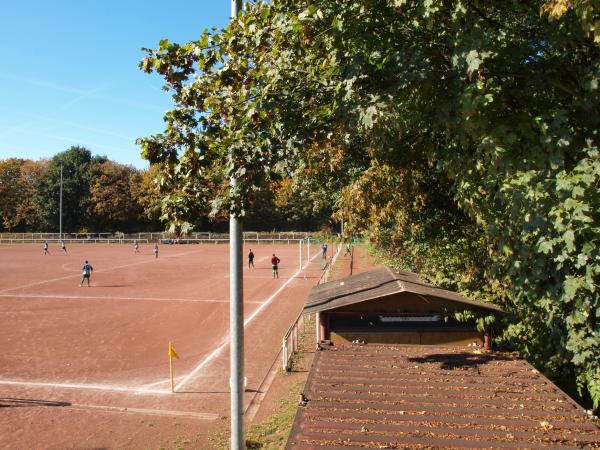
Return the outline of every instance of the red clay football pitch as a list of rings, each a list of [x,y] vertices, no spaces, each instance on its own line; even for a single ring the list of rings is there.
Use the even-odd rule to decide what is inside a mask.
[[[111,440],[110,434],[124,424],[122,416],[175,418],[211,422],[229,415],[229,246],[221,244],[187,245],[161,245],[158,258],[154,257],[151,245],[141,245],[139,254],[128,245],[78,244],[67,246],[68,255],[53,245],[49,255],[43,255],[42,245],[0,245],[0,379],[1,399],[0,448],[76,448],[125,446],[118,440]],[[257,392],[264,393],[269,375],[279,368],[278,354],[283,335],[302,308],[309,290],[319,278],[321,261],[314,245],[310,262],[304,245],[303,269],[300,265],[299,244],[279,245],[263,244],[244,247],[244,255],[252,248],[255,254],[255,268],[244,267],[245,370],[248,381],[245,404],[257,403]],[[91,420],[72,427],[62,421],[77,424],[77,418],[64,411],[77,411],[90,417],[112,413],[101,420],[104,433],[98,431],[98,424]],[[170,340],[181,358],[174,361],[175,394],[171,393],[167,351]],[[92,264],[91,287],[80,287],[81,269],[85,259]],[[281,259],[279,279],[273,279],[270,262],[273,252]],[[153,448],[153,440],[145,440],[131,446]]]

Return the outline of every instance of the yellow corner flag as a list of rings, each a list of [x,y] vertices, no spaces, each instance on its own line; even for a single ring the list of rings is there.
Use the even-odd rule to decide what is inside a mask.
[[[173,364],[173,357],[180,359],[171,342],[169,342],[168,352],[170,369],[170,370],[171,392],[174,393],[174,383]]]
[[[168,353],[170,358],[176,357],[174,358],[180,359],[179,356],[173,346],[171,342],[169,342],[169,348]]]

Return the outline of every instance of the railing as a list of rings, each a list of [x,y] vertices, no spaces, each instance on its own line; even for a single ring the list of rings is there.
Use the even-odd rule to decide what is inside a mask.
[[[146,244],[150,241],[146,239],[110,238],[89,239],[85,238],[63,238],[62,240],[65,244],[132,244],[136,241],[141,244]],[[12,238],[0,237],[0,244],[40,244],[47,242],[50,244],[54,243],[59,244],[61,240],[56,238]]]
[[[229,244],[229,238],[227,237],[221,238],[211,237],[209,238],[161,238],[160,242],[168,244],[172,243],[177,244]],[[264,237],[255,238],[243,237],[243,244],[285,244],[289,245],[292,244],[297,244],[305,241],[302,239],[294,238],[262,238]]]
[[[306,332],[306,322],[311,319],[301,312],[298,317],[290,327],[286,333],[282,341],[282,365],[284,371],[291,371],[291,362],[293,354],[298,350],[298,346],[300,334]]]
[[[139,241],[145,239],[154,242],[158,242],[164,239],[177,239],[177,234],[162,231],[154,232],[138,232],[134,233],[114,232],[98,232],[64,233],[62,235],[63,239],[106,239],[135,239]],[[266,240],[298,242],[300,240],[305,240],[311,236],[311,232],[257,232],[247,231],[243,233],[243,238],[247,241]],[[56,239],[60,239],[61,235],[55,232],[33,232],[23,233],[5,232],[0,234],[0,239],[40,239],[45,240]],[[215,240],[228,242],[229,238],[229,233],[199,232],[191,232],[184,236],[179,237],[180,242],[186,240],[192,241],[203,240],[214,242]]]

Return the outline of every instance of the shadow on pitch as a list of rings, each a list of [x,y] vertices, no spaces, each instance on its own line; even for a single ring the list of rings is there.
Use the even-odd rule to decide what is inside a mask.
[[[129,287],[132,285],[94,285],[90,287],[94,287],[111,288],[120,288],[125,287]],[[86,286],[85,284],[84,287]]]
[[[258,393],[262,394],[263,392],[263,391],[255,389],[246,388],[245,391],[247,393]]]
[[[230,394],[230,391],[191,391],[187,390],[185,391],[181,390],[177,390],[176,393],[181,394]],[[264,393],[262,392],[264,391],[247,388],[245,390],[246,393]]]
[[[228,391],[201,391],[177,390],[176,393],[179,394],[230,394],[230,392]]]
[[[36,406],[55,407],[60,407],[71,406],[71,403],[67,402],[60,402],[40,400],[23,399],[15,398],[0,398],[0,408],[13,407],[32,407]]]

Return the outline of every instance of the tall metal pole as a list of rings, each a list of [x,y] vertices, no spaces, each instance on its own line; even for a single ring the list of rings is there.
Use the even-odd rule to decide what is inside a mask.
[[[230,403],[231,425],[231,436],[230,449],[235,450],[245,450],[245,445],[243,419],[244,369],[244,339],[243,316],[243,304],[242,245],[242,223],[236,215],[230,214],[230,221],[230,344],[230,374],[231,396]],[[242,0],[231,0],[231,15],[232,21],[242,10]],[[232,176],[230,188],[235,189],[238,181]]]
[[[61,161],[60,178],[60,190],[59,211],[59,242],[63,243],[62,242],[62,220],[63,212],[62,214],[63,202],[63,164]]]

